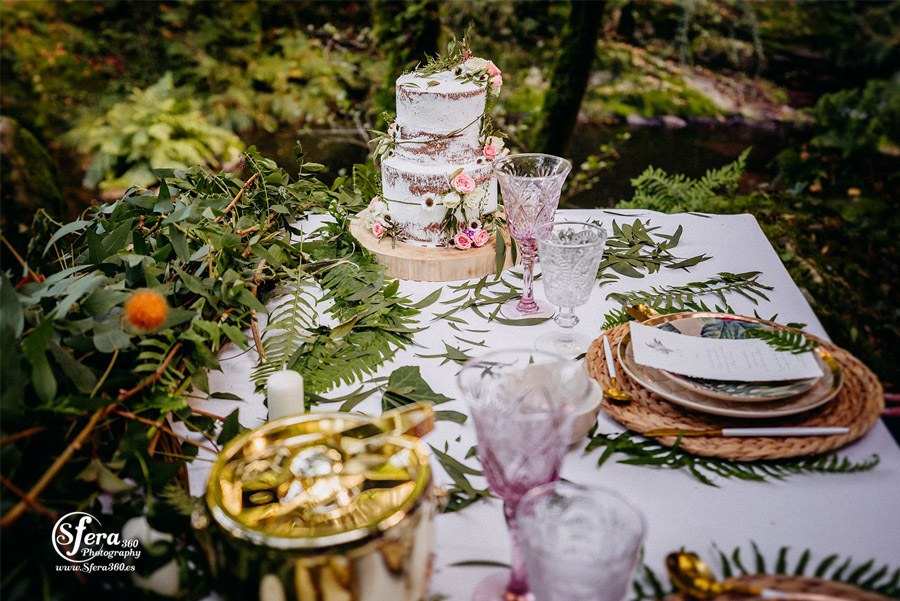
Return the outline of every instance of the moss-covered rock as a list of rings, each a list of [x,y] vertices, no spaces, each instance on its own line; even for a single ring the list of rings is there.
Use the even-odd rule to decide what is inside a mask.
[[[62,217],[65,210],[60,180],[53,160],[48,152],[30,131],[13,119],[5,116],[0,118],[0,179],[3,183],[2,190],[2,214],[0,218],[0,229],[13,245],[21,249],[30,237],[30,227],[36,212],[42,208],[55,217]]]

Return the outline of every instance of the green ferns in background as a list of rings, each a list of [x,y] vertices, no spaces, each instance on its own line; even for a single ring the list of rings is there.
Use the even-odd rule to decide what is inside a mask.
[[[632,180],[634,194],[631,200],[618,203],[617,208],[640,208],[669,213],[684,212],[702,212],[709,213],[730,212],[730,202],[723,195],[733,196],[745,167],[750,149],[747,149],[733,162],[719,169],[707,171],[706,175],[697,180],[681,175],[670,175],[661,169],[650,167],[637,178]]]
[[[144,90],[134,90],[127,99],[114,105],[103,115],[83,121],[66,135],[65,139],[83,151],[94,155],[84,179],[84,186],[112,191],[123,190],[133,186],[146,187],[158,181],[153,169],[186,169],[193,166],[219,168],[238,159],[243,146],[238,137],[228,130],[209,123],[205,117],[200,104],[191,98],[187,91],[175,88],[171,74],[167,74],[154,85]]]

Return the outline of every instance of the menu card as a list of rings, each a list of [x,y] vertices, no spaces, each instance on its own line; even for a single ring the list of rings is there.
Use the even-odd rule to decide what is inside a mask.
[[[822,375],[821,367],[812,352],[797,354],[777,351],[760,339],[715,339],[679,334],[632,322],[630,327],[634,359],[639,364],[687,376],[706,379],[750,382],[791,380],[818,377]]]

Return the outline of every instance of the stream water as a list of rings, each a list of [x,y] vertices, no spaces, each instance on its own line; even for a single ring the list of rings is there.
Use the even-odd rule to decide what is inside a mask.
[[[587,208],[612,206],[619,200],[631,197],[631,181],[651,165],[672,173],[682,173],[691,177],[700,177],[708,170],[720,167],[734,160],[748,147],[753,147],[742,183],[748,189],[761,182],[771,180],[773,171],[771,163],[778,152],[792,144],[792,133],[786,128],[750,126],[744,123],[718,124],[694,124],[679,128],[579,125],[568,154],[577,168],[590,154],[597,153],[602,144],[614,141],[618,134],[628,133],[631,137],[615,144],[621,157],[613,166],[602,172],[600,182],[593,188],[570,198],[569,206]],[[272,158],[289,173],[297,172],[292,152],[295,139],[300,141],[306,154],[306,160],[325,164],[329,170],[322,177],[329,182],[339,175],[349,172],[354,164],[366,161],[369,151],[355,130],[310,130],[300,132],[284,131],[273,134],[258,132],[247,137],[247,143],[256,145],[262,154]]]

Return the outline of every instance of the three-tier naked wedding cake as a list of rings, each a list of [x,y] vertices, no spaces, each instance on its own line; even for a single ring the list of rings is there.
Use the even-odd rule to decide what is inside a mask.
[[[371,199],[366,225],[377,238],[389,236],[396,241],[423,247],[451,247],[464,250],[483,246],[490,240],[497,203],[497,183],[492,177],[492,162],[506,153],[502,138],[495,134],[488,111],[502,84],[501,72],[491,61],[471,56],[466,45],[451,46],[448,56],[432,60],[429,64],[397,79],[397,117],[378,141],[375,153],[381,160],[381,195]]]

